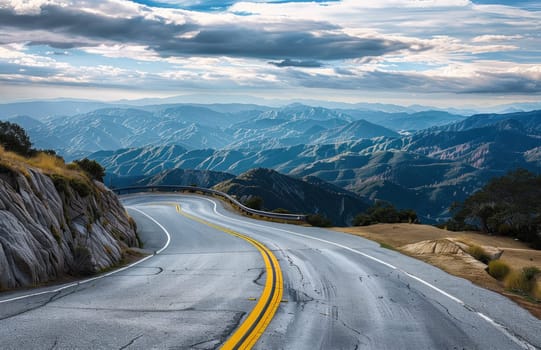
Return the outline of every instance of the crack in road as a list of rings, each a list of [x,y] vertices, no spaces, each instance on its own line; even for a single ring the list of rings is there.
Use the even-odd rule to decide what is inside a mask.
[[[119,350],[123,350],[129,347],[135,343],[139,338],[143,337],[144,334],[141,334],[139,335],[134,338],[129,342],[125,345],[119,348]]]
[[[264,286],[259,280],[265,275],[266,271],[266,269],[264,268],[255,268],[260,270],[260,272],[257,277],[253,280],[253,284],[254,283],[259,286]],[[250,269],[248,271],[252,270],[254,269]]]
[[[233,332],[237,329],[241,322],[244,317],[247,313],[243,311],[237,311],[235,315],[232,322],[231,321],[228,327],[226,327],[226,328],[220,337],[220,341],[219,344],[213,349],[217,349],[219,345],[223,343],[227,339],[228,339]]]
[[[79,285],[75,286],[73,290],[57,298],[56,298],[60,293],[61,295],[63,291],[58,291],[56,292],[52,295],[45,301],[36,305],[23,310],[12,314],[5,317],[0,317],[0,321],[19,316],[26,313],[33,311],[46,306],[52,302],[55,301],[59,300],[74,293],[78,291],[78,289]],[[29,306],[30,304],[31,303],[26,303],[23,307]]]

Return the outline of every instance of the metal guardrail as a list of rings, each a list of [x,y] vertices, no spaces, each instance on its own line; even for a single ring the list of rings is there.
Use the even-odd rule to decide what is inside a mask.
[[[303,222],[306,221],[306,215],[300,214],[291,214],[277,213],[257,210],[247,207],[231,196],[225,193],[211,189],[192,186],[180,186],[158,185],[152,186],[134,186],[110,189],[119,195],[137,192],[155,191],[166,192],[200,192],[204,194],[222,197],[223,198],[236,206],[243,212],[268,218]]]

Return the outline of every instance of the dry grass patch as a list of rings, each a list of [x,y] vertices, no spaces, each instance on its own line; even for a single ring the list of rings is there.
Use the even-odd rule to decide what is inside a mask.
[[[494,260],[489,262],[488,267],[488,272],[491,276],[500,281],[507,277],[511,271],[511,269],[509,265],[504,262],[500,260]]]
[[[46,174],[53,175],[58,175],[69,178],[83,178],[84,176],[78,168],[65,163],[63,159],[56,156],[40,152],[38,152],[34,157],[26,158],[15,153],[7,151],[0,145],[0,164],[15,171],[28,175],[27,167],[33,167],[39,169]]]
[[[361,236],[382,244],[388,245],[406,254],[436,266],[449,273],[469,280],[478,285],[500,293],[512,299],[520,305],[527,309],[535,316],[541,319],[541,276],[535,275],[528,285],[529,291],[520,295],[511,290],[519,290],[515,287],[524,287],[523,280],[523,269],[529,267],[541,268],[541,251],[529,248],[526,244],[508,237],[490,236],[472,232],[453,232],[426,225],[402,224],[378,224],[373,226],[338,228],[334,230]],[[491,264],[504,264],[510,268],[507,277],[500,281],[486,272],[491,268],[471,255],[477,255],[488,256],[488,260],[499,261]],[[492,266],[492,272],[498,276],[505,275],[505,268]],[[510,276],[516,271],[514,278]]]

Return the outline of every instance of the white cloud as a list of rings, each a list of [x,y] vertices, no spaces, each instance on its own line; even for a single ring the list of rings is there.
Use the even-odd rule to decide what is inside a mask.
[[[144,61],[156,61],[162,59],[156,53],[148,48],[148,46],[138,45],[132,45],[118,44],[108,45],[102,44],[98,46],[86,47],[81,47],[81,50],[93,54],[111,58],[127,58],[135,60]]]
[[[477,43],[488,43],[506,41],[511,41],[519,39],[521,39],[524,37],[521,35],[501,35],[494,34],[490,35],[485,35],[477,36],[472,39],[472,42]]]

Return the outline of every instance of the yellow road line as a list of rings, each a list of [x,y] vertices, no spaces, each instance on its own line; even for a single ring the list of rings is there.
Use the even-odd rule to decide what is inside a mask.
[[[278,261],[272,252],[264,245],[250,237],[191,215],[182,211],[181,207],[177,203],[176,208],[178,213],[188,218],[247,241],[257,248],[261,255],[265,264],[267,277],[263,291],[257,303],[244,321],[226,342],[222,345],[221,349],[227,350],[232,349],[251,349],[263,333],[271,321],[282,300],[283,290],[283,282],[282,273]]]

